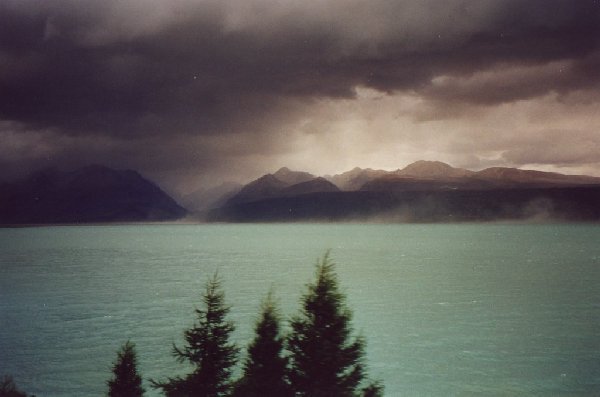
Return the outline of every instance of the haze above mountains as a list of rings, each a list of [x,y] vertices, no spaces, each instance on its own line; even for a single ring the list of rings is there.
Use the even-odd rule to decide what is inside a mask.
[[[185,209],[158,187],[134,171],[117,171],[101,166],[92,166],[70,172],[46,170],[14,183],[3,185],[0,200],[0,224],[25,224],[158,221],[177,220],[191,214],[189,219],[199,221],[253,222],[258,221],[312,221],[367,220],[423,222],[470,221],[509,219],[542,219],[577,221],[600,221],[600,178],[596,177],[497,167],[476,171],[458,168],[436,161],[418,161],[401,169],[390,171],[356,168],[338,175],[318,176],[284,167],[272,174],[267,174],[245,185],[226,183],[210,189],[195,192],[180,199]]]

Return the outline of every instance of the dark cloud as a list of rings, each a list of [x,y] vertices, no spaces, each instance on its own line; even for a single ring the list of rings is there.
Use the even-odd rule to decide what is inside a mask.
[[[219,123],[230,116],[240,96],[257,96],[263,101],[269,96],[352,96],[356,85],[365,85],[384,91],[411,89],[425,92],[436,76],[464,76],[502,64],[539,65],[558,60],[582,61],[596,49],[600,35],[600,20],[595,2],[547,1],[491,2],[486,26],[475,26],[468,20],[469,2],[458,3],[444,26],[436,13],[448,13],[431,6],[427,15],[417,17],[423,24],[422,32],[402,31],[401,25],[412,17],[404,11],[415,12],[406,1],[391,7],[384,1],[347,3],[358,16],[343,13],[339,22],[335,13],[347,5],[337,1],[321,12],[290,6],[260,1],[250,1],[258,7],[281,9],[268,20],[252,21],[260,16],[238,16],[239,22],[228,22],[229,12],[237,6],[235,2],[178,2],[164,15],[157,15],[154,28],[143,30],[136,14],[117,16],[117,2],[51,2],[42,10],[6,2],[2,7],[2,52],[13,63],[6,72],[14,78],[2,80],[2,114],[4,118],[91,131],[148,129],[143,120],[152,115],[172,120],[192,118],[201,132],[223,126]],[[353,33],[348,24],[356,23],[365,10],[372,17],[358,26],[366,29],[365,34]],[[383,22],[392,25],[382,27],[372,40],[368,35],[372,25]],[[498,101],[522,96],[516,89],[513,96],[506,92]],[[575,64],[572,73],[595,69]],[[552,80],[545,80],[545,90],[554,87]],[[490,91],[484,86],[471,95],[475,101],[479,91]],[[130,11],[144,11],[141,2]],[[434,22],[428,32],[428,16]],[[250,109],[253,115],[261,109]]]
[[[367,87],[392,95],[406,93],[422,99],[433,109],[445,109],[450,101],[485,107],[556,93],[563,96],[582,91],[596,90],[600,81],[600,4],[594,0],[470,0],[433,1],[339,0],[307,3],[263,0],[143,1],[5,0],[0,6],[0,119],[20,126],[17,130],[4,128],[3,134],[17,145],[22,141],[48,148],[45,156],[34,150],[23,158],[87,158],[150,167],[142,158],[154,156],[154,167],[212,169],[228,159],[286,151],[292,138],[288,126],[308,116],[304,113],[320,100],[346,100],[356,98],[356,87]],[[84,143],[87,136],[94,137],[99,144]],[[5,157],[1,161],[13,164],[17,159]]]

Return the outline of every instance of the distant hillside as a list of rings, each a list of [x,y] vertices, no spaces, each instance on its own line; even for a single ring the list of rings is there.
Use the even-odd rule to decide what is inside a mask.
[[[591,185],[600,184],[600,178],[580,175],[566,175],[557,173],[497,167],[476,171],[453,167],[443,162],[420,160],[395,171],[388,171],[356,168],[342,174],[326,177],[332,182],[337,185],[340,189],[352,191],[359,190],[387,190],[438,189],[455,189],[459,188],[476,189],[511,187],[539,187]]]
[[[336,192],[341,190],[338,187],[324,178],[318,177],[313,179],[303,182],[298,183],[287,187],[281,191],[281,195],[286,196],[292,196],[312,193],[325,192]]]
[[[188,213],[157,186],[134,171],[128,170],[117,171],[106,167],[94,165],[68,172],[51,169],[38,172],[23,180],[1,186],[0,209],[0,224],[45,224],[105,222],[155,221],[175,220],[183,217]]]
[[[399,191],[422,190],[446,190],[463,189],[474,190],[512,188],[528,188],[582,186],[587,185],[600,185],[600,178],[580,175],[566,175],[557,173],[496,167],[476,172],[458,168],[454,168],[441,162],[434,162],[418,161],[401,170],[389,173],[381,177],[372,179],[364,184],[360,189],[366,191]]]
[[[309,181],[315,179],[315,175],[305,172],[293,171],[286,167],[283,167],[273,174],[273,176],[284,183],[289,186]]]
[[[246,185],[240,193],[221,207],[206,214],[209,221],[252,222],[256,221],[367,220],[425,222],[515,220],[600,221],[600,178],[507,168],[490,168],[477,172],[454,167],[438,161],[419,161],[395,171],[387,171],[357,168],[345,173],[324,178],[315,178],[293,185],[276,177],[278,173],[266,175]],[[284,170],[283,175],[302,175],[308,179],[310,174]]]
[[[253,181],[242,187],[240,191],[228,200],[227,200],[226,205],[231,205],[231,204],[255,201],[276,196],[285,188],[290,185],[278,179],[272,174],[267,174]]]
[[[226,205],[236,204],[261,200],[275,197],[319,191],[328,191],[336,187],[324,179],[305,172],[300,172],[292,171],[285,167],[280,169],[275,174],[266,174],[242,187],[241,190],[227,201]]]
[[[582,175],[567,175],[558,173],[529,170],[524,170],[512,168],[500,167],[491,167],[473,174],[474,177],[483,180],[500,182],[506,185],[520,185],[524,184],[541,186],[568,185],[572,186],[594,184],[600,184],[600,178]]]
[[[408,165],[404,169],[394,172],[394,175],[425,179],[437,179],[460,178],[467,177],[474,174],[474,172],[469,170],[459,168],[455,168],[445,163],[437,161],[429,161],[421,160]]]
[[[374,170],[369,168],[363,169],[357,167],[349,171],[341,174],[330,176],[326,176],[325,178],[332,182],[342,190],[349,191],[358,190],[367,182],[386,175],[390,173],[389,171],[379,170]]]
[[[338,186],[341,190],[352,191],[360,190],[367,184],[379,179],[390,181],[396,178],[403,178],[407,181],[411,180],[415,182],[423,180],[429,181],[434,180],[445,180],[466,177],[475,173],[465,169],[455,168],[442,162],[421,160],[408,165],[402,169],[391,171],[355,168],[352,170],[341,174],[325,177]]]

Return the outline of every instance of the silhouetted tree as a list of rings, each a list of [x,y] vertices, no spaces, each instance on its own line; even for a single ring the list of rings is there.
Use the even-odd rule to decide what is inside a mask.
[[[245,361],[243,376],[238,383],[234,396],[239,397],[286,397],[292,395],[291,390],[286,381],[287,361],[283,356],[284,339],[280,334],[280,317],[270,292],[265,301],[263,300],[261,316],[255,327],[255,338],[248,347],[248,355]]]
[[[365,382],[364,355],[364,340],[360,337],[352,338],[351,318],[353,313],[345,305],[345,296],[339,290],[334,264],[327,253],[316,265],[316,281],[308,286],[308,291],[302,298],[302,307],[299,315],[293,318],[291,322],[292,331],[287,340],[287,347],[290,353],[290,368],[289,379],[296,396],[311,397],[350,397],[363,395],[370,396],[381,396],[383,388],[377,383],[372,383],[361,390],[361,384]]]
[[[12,377],[6,374],[1,381],[0,379],[0,397],[28,397],[27,393],[18,390],[16,385]],[[35,396],[30,396],[33,397]]]
[[[204,308],[195,310],[199,321],[190,329],[184,332],[186,344],[184,348],[173,347],[173,355],[181,362],[189,362],[194,368],[193,372],[184,377],[175,377],[163,382],[152,381],[154,387],[162,389],[167,396],[171,397],[219,397],[228,395],[232,387],[231,372],[236,363],[239,350],[235,345],[229,341],[230,334],[234,331],[234,325],[225,319],[230,309],[224,302],[224,296],[218,276],[216,273],[207,283],[203,298]]]
[[[144,393],[141,376],[137,373],[137,357],[134,343],[127,341],[117,353],[117,360],[114,364],[112,370],[114,377],[107,382],[109,388],[108,397],[141,397]]]

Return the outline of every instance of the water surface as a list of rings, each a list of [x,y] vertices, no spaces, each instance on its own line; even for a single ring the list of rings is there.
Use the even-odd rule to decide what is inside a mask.
[[[244,347],[250,338],[261,298],[273,286],[285,317],[296,313],[305,284],[312,279],[316,259],[331,248],[341,282],[354,313],[354,327],[367,339],[367,359],[371,375],[384,381],[387,396],[540,395],[600,395],[600,227],[593,225],[425,225],[295,224],[247,225],[149,225],[0,229],[0,374],[12,374],[21,388],[40,397],[102,396],[118,347],[130,337],[137,345],[140,369],[145,379],[185,374],[185,369],[170,356],[172,342],[181,345],[183,330],[190,327],[207,278],[217,270],[223,278],[227,301],[232,305],[231,318],[237,325],[235,340]],[[148,387],[148,396],[159,395]]]

